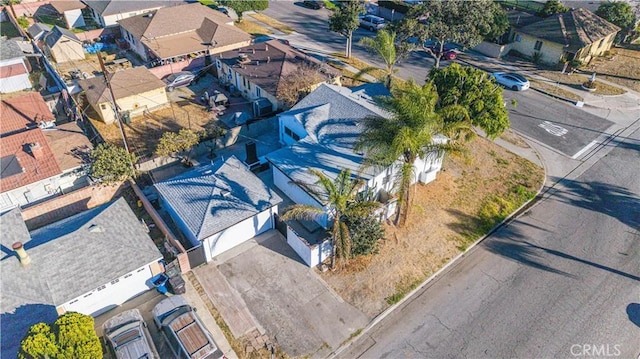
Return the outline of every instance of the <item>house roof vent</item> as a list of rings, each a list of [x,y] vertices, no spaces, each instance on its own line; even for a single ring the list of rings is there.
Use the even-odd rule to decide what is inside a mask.
[[[230,195],[230,191],[226,190],[222,190],[220,193],[222,197],[226,198]]]
[[[89,232],[94,233],[102,233],[104,232],[104,228],[102,226],[94,224],[92,224],[92,225],[88,227]]]

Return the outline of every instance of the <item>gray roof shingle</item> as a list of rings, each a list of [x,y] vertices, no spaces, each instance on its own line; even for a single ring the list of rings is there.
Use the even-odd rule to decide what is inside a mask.
[[[162,89],[166,86],[164,82],[151,73],[146,67],[141,66],[109,73],[107,75],[111,83],[116,100],[118,100],[158,89]],[[105,81],[103,76],[98,76],[79,81],[79,85],[85,92],[88,101],[92,104],[99,104],[105,102],[109,102],[111,98]]]
[[[0,47],[3,51],[0,51],[0,60],[7,60],[15,58],[23,57],[25,55],[22,50],[18,44],[15,40],[11,40],[0,38]]]
[[[49,48],[53,47],[59,40],[63,38],[63,37],[77,42],[81,42],[74,33],[66,29],[64,29],[56,25],[46,35],[44,40],[46,44]]]
[[[157,8],[167,6],[171,6],[181,2],[182,1],[152,0],[86,0],[82,1],[101,15],[106,16],[143,10]]]
[[[11,311],[21,304],[20,301],[9,301],[5,299],[13,295],[25,301],[25,286],[33,287],[28,290],[38,294],[38,303],[60,305],[145,265],[162,258],[161,254],[124,199],[120,199],[51,224],[31,232],[31,239],[24,242],[24,247],[31,258],[31,266],[23,268],[13,253],[3,257],[1,262],[2,276],[2,312]]]
[[[323,172],[327,177],[334,179],[342,168],[351,170],[353,175],[365,179],[372,178],[376,173],[376,169],[370,168],[364,170],[360,167],[364,159],[363,155],[354,152],[353,147],[362,130],[360,120],[369,116],[389,116],[387,112],[373,103],[370,94],[377,96],[390,94],[387,90],[375,84],[363,85],[352,89],[332,85],[322,84],[293,107],[290,111],[284,112],[280,116],[293,116],[304,126],[308,136],[290,146],[268,154],[267,159],[294,181],[310,184],[316,183],[317,179],[307,171],[312,168]]]
[[[199,240],[203,240],[256,214],[280,203],[282,199],[247,168],[245,164],[233,156],[223,161],[219,161],[211,165],[200,167],[179,176],[155,185],[162,197],[173,209],[195,237]]]
[[[51,30],[51,26],[46,24],[40,23],[35,23],[29,27],[27,31],[35,40],[40,40],[42,36],[47,35],[45,34]]]

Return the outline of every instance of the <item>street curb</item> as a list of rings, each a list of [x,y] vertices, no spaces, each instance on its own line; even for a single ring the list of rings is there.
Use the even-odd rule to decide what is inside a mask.
[[[328,359],[336,358],[339,354],[347,349],[355,342],[363,336],[380,322],[414,296],[419,291],[436,279],[451,266],[455,264],[479,244],[499,229],[521,215],[543,198],[542,194],[547,182],[547,168],[538,151],[533,146],[531,147],[542,164],[544,174],[543,181],[535,196],[531,199],[523,204],[511,214],[502,221],[496,225],[480,238],[469,246],[465,251],[460,253],[452,259],[413,290],[407,294],[399,301],[385,310],[377,316],[356,336],[352,338],[326,357]]]
[[[576,105],[578,101],[565,98],[564,97],[552,94],[541,89],[536,88],[531,86],[530,89],[531,89],[538,92],[553,98],[570,103],[574,105]]]

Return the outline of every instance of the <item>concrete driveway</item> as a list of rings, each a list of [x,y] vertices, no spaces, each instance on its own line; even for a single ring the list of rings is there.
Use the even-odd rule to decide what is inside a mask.
[[[253,324],[260,332],[265,331],[268,336],[291,356],[325,357],[358,330],[367,326],[369,318],[335,294],[311,268],[307,267],[289,246],[279,232],[272,230],[226,253],[207,265],[194,269],[195,273],[206,292],[211,298],[232,331],[241,335],[251,331]]]

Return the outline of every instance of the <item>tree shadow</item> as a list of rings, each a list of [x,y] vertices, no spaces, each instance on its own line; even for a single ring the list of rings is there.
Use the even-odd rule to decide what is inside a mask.
[[[58,315],[54,306],[45,304],[24,304],[15,309],[13,312],[5,312],[0,315],[0,331],[2,334],[2,345],[0,357],[4,358],[16,358],[20,347],[20,343],[32,325],[42,322],[51,323],[57,319]]]

